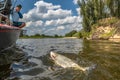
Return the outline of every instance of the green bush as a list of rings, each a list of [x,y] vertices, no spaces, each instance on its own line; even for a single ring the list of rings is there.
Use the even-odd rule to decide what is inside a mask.
[[[72,37],[82,38],[82,36],[81,32],[76,32],[78,33],[75,33]]]

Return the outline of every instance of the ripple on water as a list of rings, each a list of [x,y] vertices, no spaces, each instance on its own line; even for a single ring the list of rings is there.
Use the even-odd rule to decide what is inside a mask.
[[[80,39],[19,39],[17,43],[17,50],[15,47],[12,53],[12,51],[4,52],[6,54],[0,56],[0,63],[9,63],[9,65],[1,66],[0,67],[0,79],[2,80],[6,79],[17,80],[94,80],[119,80],[120,78],[119,76],[120,72],[120,68],[117,66],[120,66],[120,56],[119,52],[120,52],[119,46],[120,48],[120,44],[119,42],[101,41],[84,41]],[[55,51],[71,59],[80,65],[84,67],[90,66],[96,64],[97,64],[97,66],[95,70],[91,71],[92,72],[88,75],[87,75],[80,71],[69,68],[68,69],[64,69],[60,67],[55,65],[50,58],[49,53],[51,50]],[[52,67],[53,69],[54,70],[50,70],[49,67]],[[11,66],[11,70],[10,68]]]

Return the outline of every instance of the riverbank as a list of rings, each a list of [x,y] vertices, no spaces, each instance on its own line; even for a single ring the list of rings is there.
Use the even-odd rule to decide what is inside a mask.
[[[72,34],[73,32],[72,31],[68,34],[72,35],[70,37],[83,38],[83,39],[92,40],[107,40],[120,42],[120,19],[113,17],[109,18],[105,18],[100,20],[91,26],[91,31],[90,32],[86,32],[83,30],[80,31],[73,34]]]
[[[100,20],[95,24],[91,26],[91,31],[90,32],[86,32],[83,30],[80,31],[72,35],[72,37],[83,38],[83,39],[92,40],[110,40],[114,41],[112,40],[116,41],[114,40],[120,41],[120,19],[113,17],[109,18],[105,18]]]
[[[97,23],[92,26],[92,29],[88,38],[94,40],[100,39],[101,40],[105,40],[116,39],[120,39],[120,19],[113,17],[111,18],[107,18],[99,20]]]

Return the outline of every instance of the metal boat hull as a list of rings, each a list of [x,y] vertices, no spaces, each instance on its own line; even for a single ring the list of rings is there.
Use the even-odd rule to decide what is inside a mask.
[[[12,46],[13,45],[14,45],[19,37],[21,30],[20,28],[12,27],[6,25],[4,26],[5,25],[0,25],[0,51]]]

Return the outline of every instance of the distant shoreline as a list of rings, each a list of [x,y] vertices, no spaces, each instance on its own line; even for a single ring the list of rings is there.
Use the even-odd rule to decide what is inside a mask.
[[[37,39],[50,38],[57,38],[70,39],[80,39],[76,37],[21,37],[18,39]]]
[[[71,39],[79,39],[76,37],[64,37],[62,38]]]

